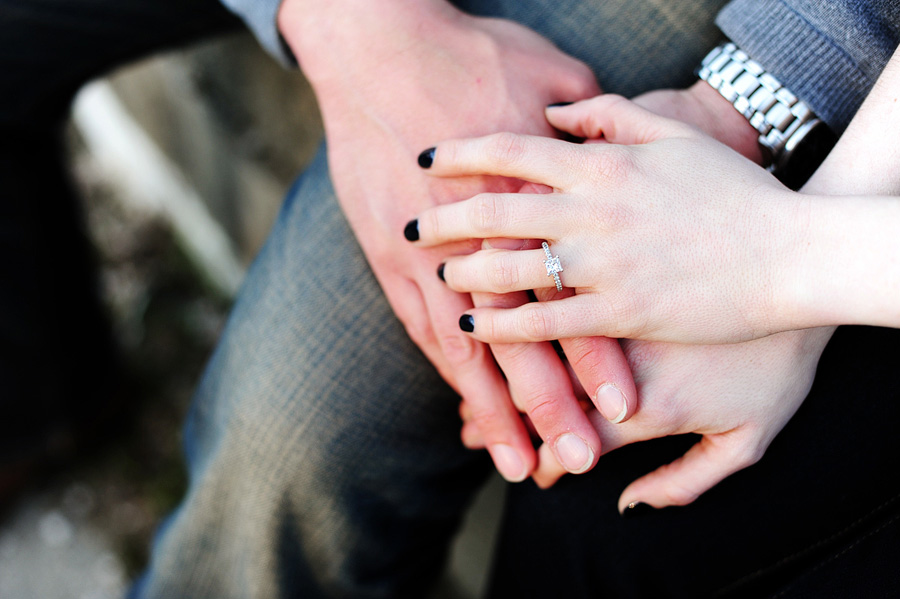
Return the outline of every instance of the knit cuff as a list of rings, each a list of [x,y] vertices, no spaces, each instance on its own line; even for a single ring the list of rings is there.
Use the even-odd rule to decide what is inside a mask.
[[[842,133],[865,98],[874,82],[859,67],[849,54],[831,38],[817,28],[802,15],[779,0],[734,0],[719,13],[716,22],[725,35],[811,107],[817,116],[825,122],[838,134]]]

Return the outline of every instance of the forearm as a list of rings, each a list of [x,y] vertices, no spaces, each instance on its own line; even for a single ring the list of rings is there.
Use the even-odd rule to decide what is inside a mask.
[[[809,222],[797,264],[797,281],[807,281],[797,288],[796,308],[823,322],[864,324],[900,327],[900,196],[900,154],[895,141],[896,131],[900,130],[900,112],[896,109],[900,91],[900,53],[896,53],[838,144],[802,191],[817,196],[808,201]]]
[[[872,91],[835,148],[803,189],[805,193],[829,195],[844,194],[900,195],[900,149],[896,142],[896,134],[900,129],[900,112],[897,108],[900,95],[900,52],[895,52]]]
[[[900,236],[900,198],[879,196],[831,197],[822,196],[809,198],[808,236],[801,237],[800,255],[794,268],[789,271],[795,275],[794,282],[787,281],[787,285],[794,288],[789,293],[800,326],[815,324],[861,324],[879,326],[900,327]]]

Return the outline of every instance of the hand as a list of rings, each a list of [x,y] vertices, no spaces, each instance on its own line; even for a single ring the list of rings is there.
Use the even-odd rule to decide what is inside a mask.
[[[428,210],[419,216],[420,244],[428,246],[471,237],[517,237],[549,239],[553,253],[561,256],[563,284],[576,289],[574,298],[528,305],[514,310],[470,310],[474,337],[487,342],[517,342],[591,335],[697,343],[731,343],[792,329],[794,324],[775,299],[788,295],[787,267],[797,252],[807,201],[798,194],[792,194],[766,172],[688,125],[654,115],[621,98],[603,96],[571,106],[546,111],[553,126],[583,137],[604,139],[615,144],[574,145],[556,140],[503,134],[475,140],[443,142],[437,149],[431,170],[435,175],[498,174],[517,177],[554,187],[553,195],[482,194],[464,202]],[[505,292],[553,285],[544,270],[542,250],[513,252],[493,250],[448,260],[444,272],[448,285],[459,291]]]
[[[689,503],[728,476],[757,462],[777,434],[797,410],[809,391],[819,358],[834,329],[822,328],[787,332],[740,344],[707,346],[635,341],[624,341],[625,349],[640,392],[641,410],[627,423],[615,427],[597,416],[591,416],[600,436],[604,453],[637,441],[691,432],[703,435],[702,439],[682,457],[631,483],[623,492],[619,501],[620,512],[633,503],[644,503],[658,508]],[[549,460],[544,460],[533,478],[543,486],[548,486],[565,472]]]
[[[651,91],[633,99],[635,103],[657,114],[693,125],[757,163],[762,161],[757,132],[717,91],[704,82],[698,81],[694,86],[683,90],[668,89]],[[588,387],[594,391],[589,397],[577,380],[575,392],[585,410],[589,409],[591,400],[601,414],[613,423],[621,422],[634,413],[636,401],[633,388],[629,388],[624,402],[618,400],[617,389],[608,385],[597,388],[595,374],[580,372]],[[603,337],[588,337],[577,339],[564,339],[561,343],[567,356],[571,356],[577,365],[589,364],[599,356],[615,355],[606,344],[619,342]],[[557,463],[554,455],[544,445],[539,453],[539,464],[535,479],[536,483],[545,488],[554,484],[563,470]],[[464,422],[462,436],[467,446],[474,448],[484,447],[484,440],[470,411],[464,403],[460,412]],[[496,297],[496,303],[484,304],[476,301],[476,306],[513,308],[526,304],[524,299],[514,300],[515,293],[500,295],[474,293],[475,297]],[[539,243],[522,242],[510,243],[506,240],[485,240],[481,248],[518,250],[539,248]],[[535,390],[552,384],[542,372],[535,378],[533,371],[530,377],[516,377],[519,383],[529,382]],[[564,290],[561,294],[549,288],[536,291],[542,302],[571,295],[571,290]],[[553,189],[527,182],[518,193],[551,193]],[[537,351],[538,344],[522,343],[515,346]],[[616,407],[625,404],[625,415]],[[592,143],[604,141],[589,139],[584,143]],[[526,411],[523,406],[516,403],[521,411]],[[572,372],[571,377],[579,376]]]
[[[320,3],[286,0],[279,14],[279,25],[317,94],[325,126],[332,176],[339,200],[390,302],[409,334],[471,409],[499,470],[508,480],[521,480],[533,470],[536,457],[524,427],[510,399],[507,386],[486,348],[461,333],[457,324],[459,314],[472,306],[469,296],[452,293],[434,274],[447,255],[471,252],[478,245],[460,244],[429,251],[415,248],[399,237],[409,215],[434,204],[454,201],[482,190],[509,191],[521,183],[498,178],[463,178],[439,181],[425,178],[414,163],[419,150],[448,135],[471,135],[506,129],[544,135],[554,133],[541,117],[543,107],[550,103],[587,97],[599,91],[588,69],[534,33],[509,22],[465,16],[441,1],[399,0],[378,2],[354,0]],[[564,372],[556,355],[536,346],[520,349],[503,347],[493,348],[520,405],[529,410],[536,427],[553,449],[564,433],[574,432],[592,447],[590,467],[600,448],[595,433],[573,400],[571,385],[556,375],[541,387],[517,382],[530,372]]]
[[[688,89],[665,89],[648,92],[632,99],[634,103],[658,115],[679,121],[693,126],[757,164],[762,164],[763,157],[758,140],[760,134],[750,125],[748,120],[735,110],[734,106],[706,82],[699,80]]]

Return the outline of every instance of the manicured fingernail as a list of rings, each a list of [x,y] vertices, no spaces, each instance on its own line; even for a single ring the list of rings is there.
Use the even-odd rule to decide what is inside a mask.
[[[633,519],[655,511],[653,507],[648,504],[639,502],[631,502],[626,506],[621,515],[626,519]]]
[[[570,432],[559,437],[556,443],[556,452],[562,466],[571,473],[575,474],[579,474],[586,471],[593,464],[594,453],[590,448],[581,438]]]
[[[527,474],[524,463],[516,451],[510,446],[503,444],[497,444],[492,447],[490,452],[492,456],[498,471],[508,482],[520,482],[526,478]]]
[[[404,235],[407,240],[413,242],[419,240],[418,219],[414,219],[407,223],[404,229]]]
[[[437,274],[440,280],[445,282],[444,271],[445,265],[443,262],[438,268],[437,270]]]
[[[627,414],[627,403],[623,394],[614,384],[607,383],[600,386],[596,394],[596,403],[600,412],[606,419],[615,424],[622,422]]]
[[[461,330],[465,332],[470,333],[474,331],[474,317],[468,314],[465,314],[460,317],[459,322],[459,326]]]
[[[556,102],[558,103],[553,103],[548,105],[547,108],[552,108],[568,106],[574,103],[572,102]]]
[[[427,149],[420,153],[417,160],[420,167],[424,169],[428,169],[432,166],[436,150],[436,147],[431,148]]]

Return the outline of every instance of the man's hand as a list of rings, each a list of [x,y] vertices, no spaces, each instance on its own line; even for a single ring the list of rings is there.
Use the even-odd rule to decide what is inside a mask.
[[[682,90],[668,89],[652,91],[633,98],[634,103],[659,115],[681,121],[695,127],[758,164],[762,163],[763,157],[758,141],[759,134],[739,112],[731,104],[706,82],[701,80],[690,87]]]
[[[728,476],[758,461],[774,438],[801,405],[812,383],[818,361],[834,329],[824,328],[805,331],[791,331],[740,344],[713,346],[696,346],[653,342],[625,341],[624,345],[640,392],[641,410],[627,423],[615,427],[596,415],[591,418],[599,432],[604,453],[637,441],[690,432],[701,434],[703,438],[681,458],[635,481],[624,490],[619,501],[620,512],[632,504],[643,503],[659,508],[687,504]],[[547,459],[533,476],[540,485],[549,486],[565,472]]]
[[[449,291],[435,273],[448,255],[468,253],[476,247],[465,243],[433,250],[414,248],[400,236],[409,217],[434,204],[451,202],[484,190],[507,191],[518,187],[518,182],[497,178],[471,178],[437,181],[423,176],[415,160],[420,151],[447,137],[509,130],[552,136],[542,110],[549,103],[582,99],[600,92],[589,69],[531,31],[510,22],[466,16],[441,0],[337,0],[321,4],[305,0],[285,0],[279,14],[279,27],[316,92],[324,120],[332,176],[338,198],[391,305],[413,339],[450,384],[463,396],[501,473],[509,480],[521,480],[533,470],[537,458],[519,415],[510,400],[507,384],[486,347],[465,336],[458,327],[458,316],[472,305],[470,297]],[[535,426],[552,448],[568,432],[589,445],[591,467],[600,448],[595,433],[581,410],[572,410],[574,398],[569,382],[557,376],[553,385],[516,384],[522,374],[544,371],[561,372],[562,366],[554,353],[527,347],[524,352],[502,347],[494,351],[516,393],[518,403],[530,412]],[[569,456],[586,455],[573,448]]]

